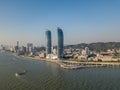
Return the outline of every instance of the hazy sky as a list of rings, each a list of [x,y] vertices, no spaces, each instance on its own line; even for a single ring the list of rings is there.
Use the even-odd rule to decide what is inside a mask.
[[[45,30],[49,28],[52,32],[52,40],[55,45],[57,42],[57,33],[56,29],[57,27],[61,27],[63,29],[65,41],[65,44],[87,43],[94,42],[101,42],[116,41],[120,41],[120,0],[0,0],[0,44],[8,44],[12,45],[12,44],[16,45],[16,41],[19,41],[21,45],[25,45],[26,43],[31,42],[35,44],[33,45],[44,45],[45,43]]]

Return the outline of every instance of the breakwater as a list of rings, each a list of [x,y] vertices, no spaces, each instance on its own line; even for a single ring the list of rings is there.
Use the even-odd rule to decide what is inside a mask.
[[[120,63],[118,62],[81,62],[67,61],[62,61],[60,64],[61,67],[65,69],[79,69],[84,68],[97,67],[120,67]]]

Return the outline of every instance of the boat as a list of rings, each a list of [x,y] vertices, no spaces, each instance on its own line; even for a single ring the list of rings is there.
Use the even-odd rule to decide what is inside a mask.
[[[27,72],[27,70],[22,71],[24,72],[16,72],[15,75],[17,77],[23,75],[25,75]]]

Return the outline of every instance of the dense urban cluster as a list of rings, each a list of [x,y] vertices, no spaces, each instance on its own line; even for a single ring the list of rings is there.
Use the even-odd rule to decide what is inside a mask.
[[[115,48],[110,49],[106,48],[108,49],[104,48],[108,46],[116,46],[112,43],[111,43],[106,46],[106,44],[102,43],[102,44],[100,43],[96,44],[96,45],[101,46],[103,47],[103,51],[102,49],[100,50],[98,49],[99,47],[96,49],[93,48],[95,47],[90,47],[93,45],[95,46],[95,44],[91,44],[89,47],[89,45],[85,44],[84,43],[84,47],[82,47],[83,45],[83,44],[79,45],[75,48],[74,46],[68,46],[67,49],[65,45],[64,47],[64,37],[63,32],[61,28],[57,28],[57,36],[58,36],[57,38],[58,42],[57,46],[52,46],[52,39],[51,32],[50,30],[46,30],[45,32],[46,40],[46,47],[37,47],[33,46],[33,43],[27,43],[27,45],[25,46],[21,46],[20,48],[19,43],[19,41],[17,41],[17,45],[13,47],[14,46],[5,47],[7,46],[1,45],[1,50],[6,50],[21,56],[27,57],[31,57],[41,59],[39,58],[44,58],[52,60],[58,60],[56,59],[65,60],[71,60],[84,61],[82,62],[87,61],[100,61],[98,62],[107,61],[120,61],[120,52],[119,43],[116,44],[117,47],[118,45],[117,49]],[[80,46],[83,48],[81,48],[77,47]]]

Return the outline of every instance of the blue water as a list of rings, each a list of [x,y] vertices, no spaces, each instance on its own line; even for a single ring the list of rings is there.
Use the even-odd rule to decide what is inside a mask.
[[[93,68],[83,69],[71,70],[67,70],[60,68],[57,64],[53,63],[35,60],[25,59],[20,58],[16,57],[9,53],[5,52],[4,53],[0,53],[0,90],[120,90],[120,68]],[[24,75],[17,77],[15,75],[16,72],[23,72],[23,70],[27,70],[28,72]]]

